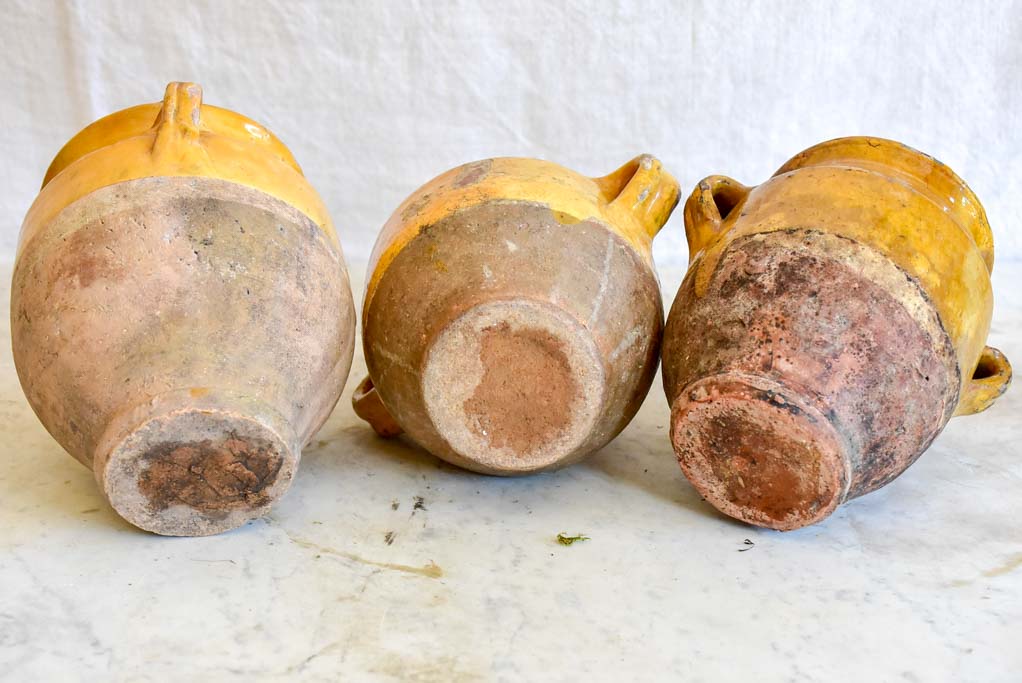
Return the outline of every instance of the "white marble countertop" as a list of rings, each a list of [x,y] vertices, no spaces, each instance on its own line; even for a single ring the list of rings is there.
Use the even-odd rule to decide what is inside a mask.
[[[496,681],[551,680],[821,681],[1019,681],[1022,671],[1022,388],[1016,386],[984,415],[955,419],[918,463],[887,488],[846,505],[821,525],[785,534],[745,526],[716,514],[688,485],[677,466],[667,436],[668,409],[658,379],[636,420],[615,442],[583,463],[555,473],[516,479],[489,478],[457,470],[403,442],[379,439],[351,413],[349,395],[365,368],[359,356],[335,413],[305,454],[294,487],[269,517],[215,538],[162,538],[135,530],[117,517],[101,499],[90,472],[74,461],[44,432],[21,393],[9,350],[8,266],[1,267],[0,442],[0,680],[323,680]],[[994,282],[998,297],[991,341],[1022,368],[1022,264],[998,264]],[[671,300],[682,272],[663,272],[666,299]],[[559,531],[591,538],[566,548],[554,540]]]

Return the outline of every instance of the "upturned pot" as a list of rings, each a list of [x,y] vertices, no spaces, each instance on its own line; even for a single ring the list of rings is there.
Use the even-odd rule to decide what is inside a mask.
[[[355,323],[353,301],[340,247],[324,206],[286,147],[262,126],[238,114],[201,103],[201,89],[195,84],[171,83],[162,103],[141,105],[105,117],[82,130],[57,155],[23,224],[12,286],[11,316],[14,359],[25,394],[44,426],[67,451],[93,471],[105,497],[124,519],[146,530],[169,535],[205,535],[229,529],[265,512],[287,489],[298,466],[301,449],[329,415],[341,392],[351,364]]]
[[[751,188],[720,175],[701,181],[684,206],[691,265],[668,317],[663,350],[664,387],[671,407],[671,438],[683,471],[705,499],[727,515],[761,526],[789,530],[823,520],[843,502],[878,489],[897,477],[927,448],[952,416],[984,411],[1008,386],[1012,372],[1003,354],[985,345],[992,313],[992,235],[981,204],[964,182],[942,163],[899,142],[855,136],[823,143],[795,156],[764,184]]]
[[[355,410],[383,436],[406,432],[416,443],[449,462],[479,472],[502,475],[524,474],[568,464],[603,446],[627,425],[646,395],[657,367],[663,320],[662,301],[651,257],[651,241],[678,202],[678,184],[652,156],[640,156],[606,177],[591,179],[552,163],[533,159],[499,158],[470,163],[443,174],[416,191],[396,210],[379,235],[370,265],[363,309],[363,346],[369,374],[353,396]]]

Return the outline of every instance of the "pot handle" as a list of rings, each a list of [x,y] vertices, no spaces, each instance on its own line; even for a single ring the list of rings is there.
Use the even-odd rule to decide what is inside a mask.
[[[982,412],[991,406],[1006,390],[1010,384],[1012,377],[1012,369],[1010,363],[1001,351],[992,347],[986,346],[983,351],[971,378],[966,383],[955,415],[968,415]]]
[[[155,122],[156,136],[152,150],[153,155],[157,157],[172,154],[186,155],[193,151],[203,153],[200,143],[201,127],[202,89],[199,84],[187,82],[172,82],[167,85],[161,110]]]
[[[379,436],[387,438],[396,436],[402,433],[403,429],[398,424],[384,405],[370,377],[367,375],[358,385],[352,395],[352,403],[355,414],[368,423]]]
[[[652,155],[643,154],[630,161],[609,175],[595,179],[603,194],[611,206],[635,217],[642,227],[644,232],[651,240],[665,224],[679,201],[680,187],[675,178],[663,168],[662,163]]]
[[[731,213],[742,204],[753,188],[745,186],[731,178],[721,175],[712,175],[699,182],[687,200],[684,209],[684,216],[690,263],[697,254],[717,241],[724,231],[724,225]]]

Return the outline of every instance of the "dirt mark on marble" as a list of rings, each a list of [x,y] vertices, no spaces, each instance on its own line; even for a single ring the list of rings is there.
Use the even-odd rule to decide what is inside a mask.
[[[327,555],[378,568],[422,576],[434,579],[442,578],[444,574],[443,569],[432,561],[423,566],[416,566],[378,561],[364,558],[356,554],[321,545],[296,536],[287,531],[282,529],[290,541],[295,545],[312,550],[323,555]]]

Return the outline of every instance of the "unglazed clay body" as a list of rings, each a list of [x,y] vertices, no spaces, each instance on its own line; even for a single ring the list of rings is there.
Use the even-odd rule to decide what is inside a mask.
[[[59,152],[23,225],[13,282],[11,309],[14,358],[24,391],[43,424],[60,444],[94,472],[104,495],[123,518],[144,529],[168,535],[205,535],[229,529],[263,513],[286,491],[295,473],[303,446],[327,418],[341,392],[351,364],[355,323],[353,301],[340,247],[325,209],[288,150],[262,126],[233,112],[202,104],[198,85],[172,82],[162,104],[142,105],[113,114],[85,128]]]
[[[672,411],[672,441],[682,468],[703,497],[725,513],[754,524],[785,530],[821,521],[844,501],[876,490],[903,472],[928,446],[953,415],[983,411],[1007,387],[1012,372],[1002,353],[984,346],[992,314],[991,270],[994,259],[991,232],[980,202],[960,178],[940,162],[894,141],[859,137],[829,141],[797,155],[764,184],[751,189],[723,176],[711,176],[700,183],[684,206],[691,264],[668,318],[663,347],[664,386]]]
[[[363,343],[369,374],[353,398],[355,410],[384,436],[405,431],[413,440],[445,460],[479,472],[508,475],[532,472],[570,463],[603,446],[629,422],[648,391],[657,366],[663,316],[661,298],[650,252],[652,238],[666,221],[678,200],[678,185],[653,157],[641,156],[604,178],[587,178],[555,164],[532,159],[498,158],[467,164],[442,175],[420,188],[397,209],[379,236],[369,271],[363,310]]]

